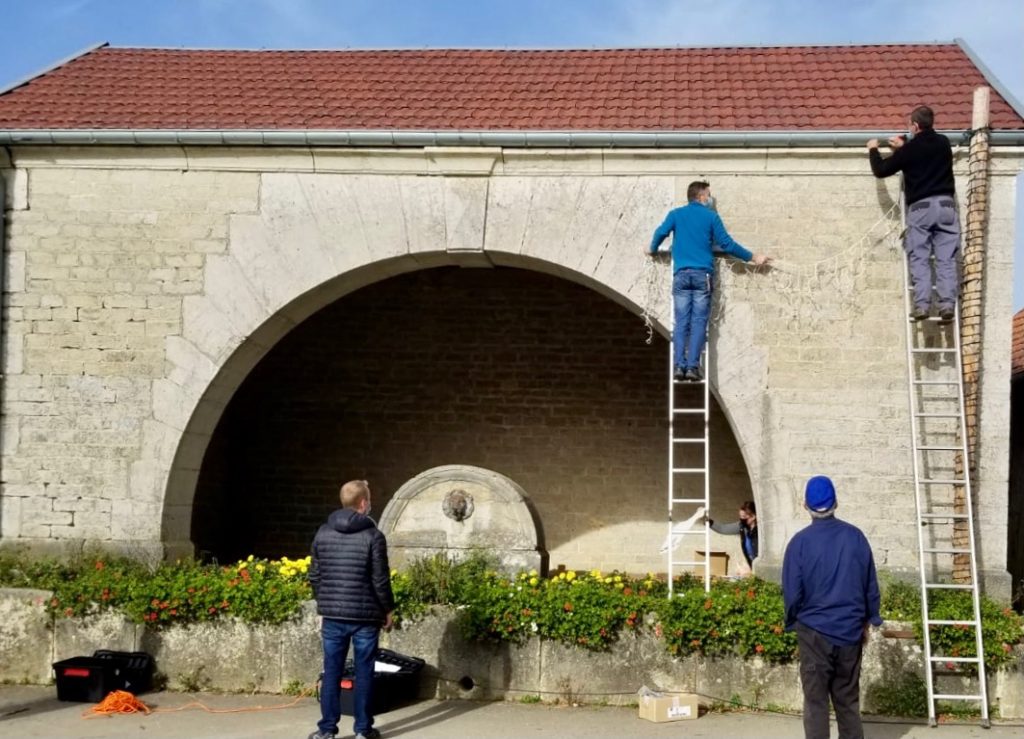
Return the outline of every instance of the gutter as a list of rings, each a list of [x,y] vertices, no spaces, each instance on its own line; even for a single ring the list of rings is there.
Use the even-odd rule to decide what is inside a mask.
[[[16,129],[0,131],[0,146],[212,146],[359,147],[462,147],[541,148],[790,148],[824,147],[829,148],[863,147],[869,138],[885,139],[894,132],[860,131],[760,131],[738,132],[664,131],[471,131],[448,130],[436,131],[406,130],[211,130]],[[990,144],[996,146],[1024,146],[1024,130],[991,131]],[[940,131],[955,145],[966,143],[970,131]]]

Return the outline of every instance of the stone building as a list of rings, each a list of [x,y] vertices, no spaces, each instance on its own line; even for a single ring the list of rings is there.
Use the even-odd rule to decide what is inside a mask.
[[[904,130],[910,109],[927,101],[956,145],[958,184],[965,193],[972,90],[986,84],[994,87],[977,506],[982,565],[989,588],[1006,594],[1011,273],[1015,179],[1024,161],[1024,120],[1020,109],[962,43],[917,45],[578,51],[214,51],[95,48],[0,94],[0,170],[5,188],[1,544],[59,548],[91,542],[150,556],[302,553],[345,478],[370,478],[377,511],[408,480],[437,465],[471,465],[502,474],[526,492],[551,566],[661,571],[666,514],[668,269],[644,256],[653,229],[695,178],[708,178],[734,238],[777,259],[771,271],[720,261],[711,345],[713,516],[727,520],[745,498],[757,501],[762,525],[760,571],[772,576],[789,535],[805,524],[800,493],[809,474],[829,473],[839,485],[842,515],[866,530],[882,568],[916,568],[897,184],[870,176],[865,139]],[[644,312],[653,315],[654,340],[645,343]],[[735,541],[714,542],[739,557]]]
[[[1012,583],[1012,593],[1019,606],[1024,606],[1024,308],[1013,316],[1012,326],[1011,395],[1010,465],[1008,547],[1008,567]]]

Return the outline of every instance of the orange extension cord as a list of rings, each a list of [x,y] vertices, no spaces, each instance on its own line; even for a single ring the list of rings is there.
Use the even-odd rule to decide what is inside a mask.
[[[135,696],[127,691],[115,690],[110,693],[99,703],[83,712],[83,718],[94,718],[98,716],[110,717],[115,714],[122,713],[130,714],[139,713],[145,714],[178,712],[190,709],[198,709],[214,714],[259,712],[284,709],[294,707],[304,698],[311,695],[312,691],[305,691],[289,703],[270,706],[262,706],[221,709],[213,709],[198,701],[194,701],[175,708],[150,708]]]

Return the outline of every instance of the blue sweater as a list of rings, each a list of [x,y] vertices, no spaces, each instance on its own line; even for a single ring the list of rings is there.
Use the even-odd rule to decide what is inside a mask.
[[[864,534],[857,527],[833,518],[813,519],[811,525],[798,532],[789,543],[785,553],[782,574],[786,630],[792,630],[798,621],[823,635],[834,645],[853,646],[860,642],[866,621],[878,627],[883,622],[879,614],[880,596],[872,552]]]
[[[651,254],[656,253],[659,246],[670,233],[674,234],[672,246],[673,272],[683,269],[695,269],[713,273],[713,246],[744,261],[750,261],[754,254],[732,239],[727,232],[718,214],[698,201],[691,201],[688,205],[671,210],[654,234],[650,249]]]

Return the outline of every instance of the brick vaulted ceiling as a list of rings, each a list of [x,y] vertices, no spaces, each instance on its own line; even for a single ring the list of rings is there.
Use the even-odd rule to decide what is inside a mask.
[[[896,130],[903,128],[910,109],[925,102],[937,111],[937,128],[953,130],[970,128],[973,88],[990,82],[960,44],[577,50],[478,50],[254,51],[97,48],[0,95],[0,129],[333,130],[384,129],[415,130],[793,131]],[[992,126],[996,129],[1024,129],[1024,120],[995,89],[992,96]]]

